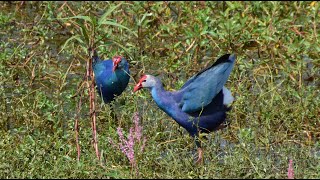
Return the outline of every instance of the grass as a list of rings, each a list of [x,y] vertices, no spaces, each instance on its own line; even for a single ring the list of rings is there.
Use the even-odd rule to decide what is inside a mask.
[[[289,159],[293,160],[294,178],[320,178],[320,160],[319,125],[320,106],[319,83],[320,71],[319,2],[66,2],[0,2],[0,92],[1,96],[0,111],[0,178],[287,178]],[[156,106],[147,90],[132,94],[133,86],[143,72],[159,76],[168,90],[178,89],[193,74],[213,63],[215,59],[226,53],[237,53],[237,62],[226,85],[232,92],[236,99],[228,116],[232,121],[230,127],[211,134],[205,144],[205,162],[203,166],[194,166],[196,148],[192,138],[176,123]],[[116,101],[118,122],[113,121],[110,114],[110,106],[102,104],[100,97],[96,100],[98,144],[101,155],[100,162],[96,157],[92,142],[91,123],[89,113],[89,100],[87,88],[84,84],[88,55],[86,49],[95,42],[99,53],[105,59],[118,55],[124,55],[129,61],[132,78],[127,89]],[[129,128],[134,125],[132,119],[135,112],[139,112],[144,135],[147,139],[144,152],[137,157],[138,174],[132,173],[130,162],[124,154],[112,147],[108,139],[118,139],[117,128],[121,127],[125,134],[129,134]],[[81,150],[80,160],[78,163],[74,126],[77,110],[80,110],[79,119],[79,142]],[[76,108],[81,97],[81,109]]]

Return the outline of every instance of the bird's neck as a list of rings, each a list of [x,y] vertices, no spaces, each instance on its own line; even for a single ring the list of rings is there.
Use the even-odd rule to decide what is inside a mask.
[[[160,101],[162,100],[163,96],[167,91],[165,90],[161,81],[159,80],[161,79],[155,78],[154,79],[155,83],[153,87],[150,88],[151,92],[153,98],[157,101],[157,100]]]
[[[177,105],[177,104],[172,96],[173,92],[167,91],[164,88],[161,82],[159,81],[158,81],[155,86],[151,88],[151,93],[154,100],[160,109],[161,109],[165,112],[171,117],[180,125],[185,128],[188,128],[188,118],[189,118],[187,114],[182,112]]]

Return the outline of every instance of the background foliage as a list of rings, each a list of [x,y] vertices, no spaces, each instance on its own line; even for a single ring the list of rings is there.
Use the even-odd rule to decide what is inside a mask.
[[[0,92],[1,96],[0,111],[0,178],[207,178],[286,178],[289,158],[293,160],[295,178],[320,178],[320,138],[319,127],[320,107],[319,84],[320,71],[319,2],[137,2],[9,2],[0,2]],[[205,162],[203,166],[194,166],[196,149],[193,141],[182,128],[156,106],[147,90],[133,94],[133,86],[142,73],[154,74],[160,77],[168,90],[178,89],[193,74],[213,63],[217,58],[226,53],[237,53],[237,62],[226,86],[232,91],[236,99],[228,118],[232,121],[228,128],[210,135],[209,140],[205,142]],[[102,157],[100,161],[96,158],[92,143],[92,137],[85,80],[86,65],[88,60],[87,48],[94,42],[101,57],[105,59],[118,55],[124,56],[129,60],[132,78],[127,89],[116,101],[118,123],[111,118],[109,105],[104,105],[100,99],[97,100],[97,112],[98,144]],[[107,138],[118,139],[116,128],[121,127],[127,134],[133,123],[132,117],[135,112],[139,112],[144,135],[147,139],[144,152],[137,155],[138,174],[132,173],[129,161],[124,154],[111,146]],[[76,160],[77,154],[75,140],[74,122],[76,117],[80,119],[79,132],[81,152],[80,162]],[[81,96],[81,108],[76,108]]]

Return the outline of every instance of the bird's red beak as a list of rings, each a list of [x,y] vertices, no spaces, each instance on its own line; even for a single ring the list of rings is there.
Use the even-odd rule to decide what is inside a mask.
[[[119,56],[117,56],[112,59],[113,61],[113,67],[112,71],[114,72],[118,66],[118,65],[121,61],[121,57]]]
[[[142,87],[142,86],[141,82],[140,82],[136,84],[134,88],[133,92],[135,92],[141,89]]]
[[[133,92],[135,92],[141,89],[142,88],[143,88],[142,82],[144,82],[146,80],[147,76],[146,75],[142,75],[139,81],[135,86]]]

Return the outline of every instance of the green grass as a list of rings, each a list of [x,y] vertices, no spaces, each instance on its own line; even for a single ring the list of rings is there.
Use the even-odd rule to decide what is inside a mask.
[[[0,92],[1,96],[0,111],[0,178],[287,178],[288,159],[293,159],[295,178],[320,178],[320,120],[320,82],[319,2],[145,2],[0,2]],[[231,124],[228,128],[211,134],[205,144],[205,161],[203,166],[194,165],[196,148],[192,138],[168,116],[158,108],[147,90],[132,94],[133,86],[143,72],[159,76],[168,90],[178,89],[193,74],[213,63],[217,58],[226,53],[237,53],[237,61],[226,86],[231,90],[236,99],[229,114]],[[88,55],[86,49],[95,41],[100,55],[105,59],[117,55],[124,55],[129,61],[132,78],[127,89],[116,101],[118,123],[111,118],[109,105],[103,105],[100,98],[96,100],[98,144],[102,157],[100,162],[96,157],[92,142],[91,121],[89,115],[89,100],[85,77]],[[130,164],[126,156],[111,146],[107,138],[118,139],[116,130],[119,126],[127,133],[133,124],[132,117],[136,110],[140,112],[144,135],[147,139],[144,152],[136,154],[139,174],[132,173]],[[78,163],[74,126],[80,96],[82,102],[79,117],[79,137],[81,152],[80,160]]]

